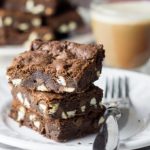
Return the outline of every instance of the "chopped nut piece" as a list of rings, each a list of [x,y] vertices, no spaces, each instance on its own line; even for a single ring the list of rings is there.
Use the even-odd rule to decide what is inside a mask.
[[[99,125],[103,124],[105,120],[104,117],[100,117],[98,124]]]
[[[82,106],[81,109],[82,112],[85,112],[86,106]]]
[[[64,78],[65,77],[59,76],[58,77],[57,82],[61,85],[66,86],[66,82]]]
[[[54,35],[50,33],[46,33],[43,37],[43,40],[48,41],[48,40],[52,40],[54,37]]]
[[[24,100],[22,95],[23,94],[19,92],[18,94],[17,92],[17,97],[19,101],[23,104]]]
[[[48,90],[44,84],[43,84],[37,87],[38,92],[39,91],[44,91],[42,92],[47,91],[48,91]]]
[[[6,17],[5,17],[4,21],[4,25],[7,26],[8,26],[12,25],[13,21],[12,17],[8,17],[10,16]]]
[[[100,77],[100,71],[97,71],[97,77]]]
[[[25,109],[24,107],[20,107],[18,113],[17,121],[20,121],[24,119],[26,110]]]
[[[77,23],[72,21],[73,22],[70,22],[68,26],[70,30],[71,31],[75,30],[77,27]]]
[[[34,121],[34,126],[38,129],[39,129],[41,124],[40,121]]]
[[[32,25],[35,27],[40,27],[42,23],[42,20],[39,18],[34,18],[32,21]]]
[[[60,26],[58,30],[60,33],[67,33],[69,30],[68,26],[65,24],[64,24]]]
[[[27,0],[26,5],[26,10],[31,11],[32,11],[32,10],[34,6],[34,0]]]
[[[59,104],[49,104],[50,108],[49,110],[49,114],[53,114],[58,110]]]
[[[44,12],[45,6],[41,4],[34,6],[31,12],[34,14],[39,14],[43,12]]]
[[[96,99],[94,96],[91,100],[90,104],[92,107],[92,105],[96,107],[97,107],[96,102],[97,104]]]
[[[18,25],[18,29],[22,31],[27,31],[29,28],[29,24],[25,23],[22,23]]]
[[[72,110],[74,111],[68,111],[67,114],[68,118],[71,118],[75,116],[76,112],[76,110]]]
[[[31,114],[29,117],[30,122],[31,121],[34,121],[36,119],[36,115],[35,114]]]
[[[67,116],[65,112],[62,112],[62,117],[63,119],[67,119]]]
[[[12,82],[13,85],[16,86],[20,85],[22,81],[21,79],[13,79]]]
[[[75,88],[69,87],[64,87],[64,91],[70,93],[75,91]]]
[[[38,104],[40,112],[41,111],[44,115],[46,113],[47,107],[46,105],[41,102],[41,103]]]
[[[24,103],[23,103],[25,107],[30,108],[30,104],[28,99],[25,97],[24,99]]]

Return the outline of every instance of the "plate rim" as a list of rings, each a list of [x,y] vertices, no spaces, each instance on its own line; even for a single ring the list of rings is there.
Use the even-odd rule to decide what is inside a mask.
[[[150,80],[150,76],[142,73],[140,72],[136,72],[123,69],[115,68],[107,67],[103,67],[103,70],[108,71],[112,71],[112,70],[116,72],[117,71],[121,72],[125,72],[125,74],[129,74],[130,77],[130,74],[135,75],[146,77],[149,81]],[[4,135],[1,135],[0,133],[0,139],[4,139],[2,140],[4,141],[1,140],[2,143],[7,144],[9,144],[5,142],[8,140],[9,142],[12,146],[16,146],[16,144],[13,144],[13,141],[14,137],[9,137]],[[73,149],[74,147],[74,146],[64,145],[65,148],[69,148]],[[86,148],[86,145],[80,145],[80,148],[78,149],[85,148]],[[128,145],[129,147],[133,147],[133,143],[129,143]],[[0,73],[0,77],[5,77],[4,74]],[[18,139],[20,140],[16,143],[24,141],[24,139]],[[28,140],[27,142],[26,140],[25,145],[29,145],[27,143],[29,142]],[[53,144],[54,148],[58,148],[58,146],[56,145],[54,146]],[[149,137],[148,142],[150,142],[150,138]],[[34,144],[36,143],[30,141],[32,144],[34,143]],[[6,136],[8,138],[7,140],[3,140],[6,139]],[[18,140],[16,137],[15,140]],[[52,146],[51,144],[51,148],[53,148]],[[43,142],[42,145],[44,144]],[[135,147],[138,148],[140,147]],[[22,148],[21,146],[20,148]],[[29,148],[28,146],[27,148]],[[77,146],[76,149],[77,150]],[[103,75],[103,72],[102,73]]]

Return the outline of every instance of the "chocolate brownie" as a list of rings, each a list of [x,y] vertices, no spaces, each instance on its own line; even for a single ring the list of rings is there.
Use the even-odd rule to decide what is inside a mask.
[[[53,31],[46,27],[36,28],[32,29],[34,30],[29,30],[29,31],[24,33],[22,32],[17,31],[19,30],[15,30],[9,27],[3,27],[1,28],[0,29],[0,45],[19,45],[24,44],[24,43],[29,45],[30,42],[34,40],[40,38],[46,41],[47,40],[53,40],[55,37],[54,33],[53,32]]]
[[[23,13],[15,11],[6,10],[2,9],[0,9],[0,16],[1,18],[0,27],[11,27],[19,31],[24,32],[36,27],[40,27],[42,24],[42,18],[36,15],[32,15],[27,13]]]
[[[29,108],[40,114],[45,116],[46,117],[54,118],[59,119],[65,119],[72,118],[76,116],[79,116],[87,114],[91,111],[102,111],[100,110],[104,107],[103,106],[101,103],[102,98],[103,94],[103,91],[99,88],[93,85],[86,91],[87,92],[76,94],[78,93],[70,93],[60,94],[45,92],[40,92],[28,90],[22,87],[12,87],[12,92],[13,98],[19,101],[27,108]]]
[[[45,15],[49,16],[54,14],[56,13],[58,8],[60,7],[61,9],[61,5],[65,4],[63,3],[68,3],[67,0],[62,0],[64,1],[58,0],[5,0],[4,6],[6,9],[13,10],[17,10],[21,12],[28,12],[32,14]]]
[[[61,13],[52,17],[44,17],[43,19],[46,25],[50,26],[50,27],[56,31],[56,33],[63,34],[67,34],[77,30],[79,28],[85,25],[84,24],[84,23],[81,17],[75,9],[71,10],[69,10]]]
[[[90,134],[98,132],[100,128],[104,121],[103,114],[104,114],[104,110],[100,112],[90,112],[89,114],[82,116],[75,117],[70,119],[63,120],[59,119],[51,119],[49,118],[47,119],[34,112],[31,110],[27,109],[23,106],[18,103],[14,99],[12,106],[11,105],[11,110],[9,116],[15,120],[16,121],[20,123],[20,125],[26,126],[38,132],[48,138],[51,139],[61,142],[65,142],[72,139],[85,136]]]
[[[42,91],[52,91],[58,93],[62,93],[66,92],[70,93],[77,92],[79,93],[85,91],[91,84],[93,82],[99,78],[101,72],[103,57],[104,59],[104,53],[103,46],[99,44],[98,45],[94,44],[79,44],[67,41],[49,41],[45,42],[41,40],[36,40],[32,42],[30,50],[23,53],[19,56],[14,59],[10,67],[8,68],[7,73],[9,83],[11,83],[15,86],[22,86],[29,89],[33,90]]]

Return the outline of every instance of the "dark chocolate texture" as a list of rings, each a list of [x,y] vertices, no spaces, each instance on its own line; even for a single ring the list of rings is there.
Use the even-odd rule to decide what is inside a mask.
[[[101,72],[102,66],[102,62],[104,57],[104,53],[103,46],[99,44],[98,45],[94,44],[79,44],[67,41],[61,41],[63,42],[55,41],[49,41],[45,42],[41,40],[35,40],[31,45],[31,50],[23,53],[19,56],[14,59],[10,67],[8,68],[7,73],[10,84],[11,82],[15,86],[22,86],[28,89],[40,91],[52,91],[58,93],[62,93],[66,92],[70,93],[77,92],[83,92],[95,81],[99,78]]]
[[[42,115],[48,118],[65,119],[74,118],[72,117],[86,115],[90,112],[93,111],[99,111],[99,112],[103,110],[103,106],[101,102],[102,100],[103,95],[103,91],[99,88],[93,85],[91,85],[89,89],[86,92],[82,93],[71,93],[59,94],[55,93],[31,91],[21,87],[15,87],[11,86],[12,88],[12,92],[13,98],[19,101],[27,108],[29,108]]]
[[[104,111],[100,112],[91,112],[87,115],[76,117],[75,117],[71,119],[64,120],[56,119],[46,119],[38,114],[28,109],[27,109],[18,103],[14,100],[13,99],[13,104],[12,104],[9,116],[16,121],[20,123],[21,126],[26,126],[38,132],[44,136],[50,139],[61,142],[65,142],[69,140],[71,140],[75,138],[84,137],[84,136],[98,132],[100,128],[104,121],[103,115],[104,113]]]

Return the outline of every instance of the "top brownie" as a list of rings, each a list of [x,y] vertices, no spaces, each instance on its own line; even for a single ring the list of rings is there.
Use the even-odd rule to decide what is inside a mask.
[[[49,41],[45,42],[41,40],[36,40],[32,42],[30,51],[26,51],[19,56],[14,59],[11,65],[8,69],[7,74],[9,82],[15,86],[22,86],[28,89],[40,91],[46,91],[59,93],[70,92],[68,93],[77,92],[84,92],[91,84],[93,82],[98,79],[101,72],[102,66],[102,62],[104,57],[104,53],[103,46],[99,44],[98,45],[90,44],[79,44],[67,41]]]

